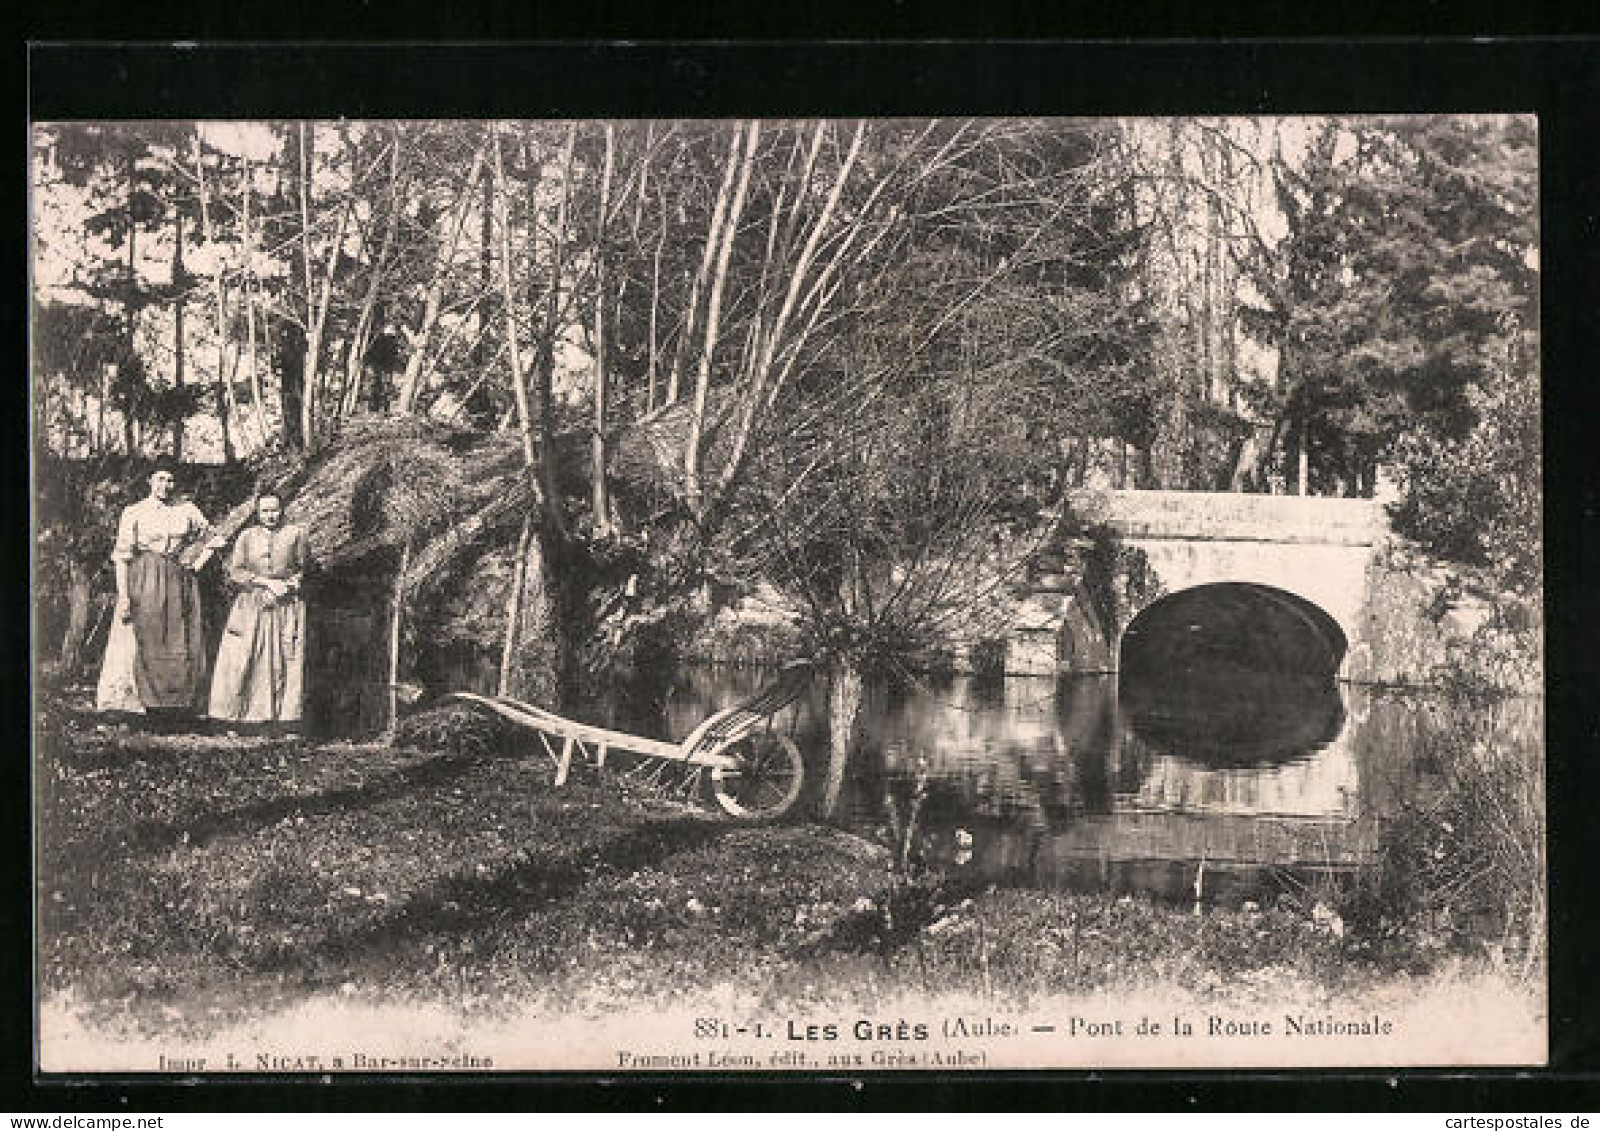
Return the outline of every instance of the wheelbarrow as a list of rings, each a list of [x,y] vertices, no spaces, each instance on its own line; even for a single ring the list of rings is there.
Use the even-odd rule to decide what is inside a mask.
[[[706,718],[680,743],[675,744],[576,721],[510,697],[457,692],[444,698],[479,706],[534,734],[556,766],[555,786],[565,785],[575,756],[604,768],[608,754],[619,751],[661,764],[709,771],[711,797],[724,812],[740,820],[771,821],[788,813],[799,799],[804,782],[804,761],[793,739],[770,725],[775,715],[801,698],[810,680],[814,666],[807,659],[787,662],[771,681],[751,696]]]

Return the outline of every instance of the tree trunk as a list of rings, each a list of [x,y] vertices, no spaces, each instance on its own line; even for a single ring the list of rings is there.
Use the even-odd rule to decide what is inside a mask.
[[[213,287],[217,340],[215,387],[216,405],[225,465],[236,463],[236,451],[232,440],[231,421],[234,409],[233,380],[237,367],[238,353],[235,347],[230,361],[226,292],[223,264],[219,262],[213,269]],[[213,252],[217,244],[211,221],[206,178],[203,146],[197,128],[194,137],[195,160],[202,239]]]
[[[739,177],[723,226],[708,300],[705,333],[697,368],[694,400],[684,447],[683,468],[685,496],[690,510],[699,518],[704,518],[705,506],[701,482],[701,445],[704,437],[713,358],[718,340],[723,301],[732,253],[753,167],[759,123],[752,120],[749,125],[742,159],[739,163]],[[738,158],[737,141],[734,151],[730,153],[730,164]]]
[[[389,650],[387,672],[387,704],[386,735],[392,739],[397,728],[398,714],[401,637],[403,626],[404,593],[411,553],[411,544],[408,540],[402,549],[393,588],[389,634]]]
[[[682,369],[697,326],[700,295],[709,277],[716,250],[720,244],[722,227],[735,178],[740,141],[736,132],[724,169],[723,176],[711,217],[699,265],[692,282],[686,304],[684,320],[675,348],[672,363],[669,371],[665,400],[669,405],[678,399]]]
[[[509,190],[497,135],[491,141],[502,297],[506,320],[507,350],[525,468],[541,506],[541,521],[526,520],[508,614],[514,613],[507,626],[509,636],[502,653],[501,684],[511,696],[560,707],[568,652],[559,560],[565,537],[552,452],[551,381],[553,325],[547,325],[534,401],[520,359],[510,236]],[[569,129],[559,226],[564,228],[576,124]],[[559,290],[564,232],[558,230],[551,282],[552,293]],[[553,299],[546,318],[554,320],[558,309]],[[535,447],[535,423],[540,443]]]
[[[352,211],[353,200],[347,198],[340,207],[339,220],[330,244],[318,295],[311,261],[312,201],[311,194],[314,169],[314,130],[308,134],[306,123],[299,123],[299,156],[300,162],[298,190],[301,225],[301,242],[305,292],[305,355],[302,367],[301,410],[301,433],[306,451],[314,450],[318,441],[317,423],[321,390],[321,360],[333,294],[335,277]]]
[[[181,391],[185,383],[185,355],[184,340],[185,306],[183,291],[184,263],[184,229],[182,212],[174,207],[174,252],[171,268],[171,282],[174,300],[174,388]],[[180,410],[178,417],[172,423],[173,434],[172,453],[174,460],[182,462],[184,454],[185,417]]]
[[[660,355],[658,323],[661,294],[661,265],[668,234],[667,203],[664,189],[658,191],[660,202],[660,229],[654,251],[652,265],[652,280],[648,316],[648,358],[646,412],[654,410],[656,406],[658,374]]]
[[[566,536],[566,521],[562,511],[559,462],[555,455],[554,385],[555,351],[559,331],[563,275],[565,270],[577,127],[575,121],[568,126],[562,157],[562,185],[558,201],[545,313],[541,334],[537,372],[533,391],[541,457],[538,467],[540,489],[543,494],[543,511],[541,529],[554,545]]]
[[[531,517],[525,516],[522,523],[517,546],[511,590],[508,596],[506,619],[503,637],[497,694],[504,697],[511,694],[516,647],[520,632],[530,546],[533,535],[533,523]]]
[[[97,409],[96,436],[96,454],[102,454],[106,449],[106,408],[111,395],[110,383],[112,369],[103,362],[99,368],[100,375],[99,398]]]
[[[455,205],[447,247],[443,255],[434,257],[433,275],[428,284],[420,326],[410,336],[410,349],[400,386],[397,405],[398,412],[405,414],[415,411],[421,391],[433,367],[430,358],[431,340],[439,319],[449,281],[449,270],[454,263],[470,207],[470,196],[480,177],[485,155],[485,146],[480,145],[475,152],[461,196]],[[481,220],[480,286],[484,292],[491,287],[490,269],[491,210],[486,203]],[[473,350],[474,368],[484,365],[484,335],[480,334]],[[485,192],[490,189],[490,181],[484,180]]]
[[[1299,429],[1299,441],[1297,465],[1297,479],[1296,494],[1303,496],[1309,494],[1309,454],[1308,450],[1309,424],[1303,420]]]
[[[478,256],[479,268],[479,292],[483,296],[478,308],[476,332],[471,351],[471,368],[479,384],[463,398],[464,411],[474,420],[489,421],[495,414],[495,405],[486,387],[485,373],[493,357],[490,348],[490,332],[498,315],[493,283],[495,199],[505,186],[486,172],[480,179],[479,215],[480,219]]]
[[[390,153],[389,180],[382,237],[369,280],[369,285],[358,315],[356,327],[347,344],[345,385],[340,410],[344,416],[353,415],[359,407],[366,377],[366,361],[379,321],[380,299],[387,277],[389,261],[395,238],[401,207],[401,140],[395,136]],[[380,400],[380,390],[374,387],[373,400]]]
[[[1226,489],[1232,492],[1242,492],[1252,489],[1258,479],[1262,453],[1260,437],[1253,429],[1241,442]]]
[[[256,420],[260,444],[264,446],[269,442],[269,432],[258,356],[254,272],[254,230],[252,226],[253,171],[247,159],[244,170],[242,225],[241,237],[244,245],[247,267],[242,283],[241,291],[246,314],[246,347],[248,362],[248,372],[253,414]]]
[[[315,446],[314,426],[317,373],[317,361],[320,354],[320,330],[313,311],[315,301],[311,260],[311,179],[312,157],[308,148],[314,144],[314,135],[308,135],[306,123],[300,122],[297,129],[296,166],[296,182],[301,224],[300,236],[306,311],[303,356],[300,366],[299,431],[303,448],[309,453]],[[337,240],[333,252],[337,256]]]
[[[77,673],[82,663],[82,653],[89,632],[92,607],[91,573],[87,566],[76,558],[68,557],[68,621],[63,639],[60,656],[63,673],[69,677]]]
[[[493,172],[495,187],[495,213],[499,236],[499,257],[509,372],[519,428],[525,469],[538,485],[539,479],[536,471],[539,466],[534,437],[534,423],[525,374],[523,369],[516,317],[508,192],[501,155],[499,138],[497,133],[493,140]]]
[[[290,450],[307,450],[308,444],[303,429],[302,403],[304,398],[305,376],[304,369],[306,352],[304,331],[297,325],[287,320],[280,320],[272,333],[272,344],[276,355],[280,378],[281,422],[283,442]]]
[[[128,223],[128,252],[127,261],[128,289],[125,301],[124,349],[127,365],[136,357],[137,288],[138,284],[136,242],[137,232],[136,211],[136,159],[130,154],[126,164]],[[132,404],[126,401],[121,407],[125,454],[131,457],[136,454],[136,443],[134,435]]]
[[[830,819],[837,814],[849,763],[856,747],[863,704],[864,679],[859,668],[848,660],[842,660],[834,669],[828,692],[829,756],[821,802],[821,818]]]
[[[610,502],[607,487],[607,446],[606,435],[608,408],[607,401],[609,375],[608,370],[606,309],[608,297],[607,250],[607,224],[614,159],[614,126],[608,122],[605,127],[605,156],[600,190],[595,253],[596,280],[593,319],[595,366],[593,409],[593,428],[591,438],[591,501],[593,523],[597,531],[604,532],[610,529]]]
[[[522,577],[514,645],[504,659],[504,682],[510,696],[560,709],[566,687],[569,658],[559,562],[559,545],[535,522],[533,533],[525,542],[518,571]]]
[[[770,410],[799,352],[799,347],[814,327],[836,286],[829,288],[829,281],[845,259],[845,253],[861,230],[859,220],[871,211],[873,203],[888,180],[881,180],[857,211],[858,224],[850,228],[831,254],[829,261],[818,273],[804,297],[805,284],[856,162],[865,132],[865,121],[858,123],[822,209],[796,259],[784,297],[747,374],[750,387],[713,493],[712,507],[727,494],[741,468],[748,445],[755,430],[756,415],[763,403]],[[754,155],[759,122],[751,122],[744,178]],[[799,313],[805,321],[790,335],[788,328],[791,318]],[[779,346],[786,341],[787,361],[775,367]],[[811,307],[809,317],[801,314],[808,303]],[[741,205],[744,185],[741,181],[739,201]]]

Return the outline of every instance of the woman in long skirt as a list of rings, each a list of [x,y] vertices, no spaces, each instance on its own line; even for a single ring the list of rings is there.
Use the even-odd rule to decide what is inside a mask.
[[[305,605],[299,587],[309,557],[303,528],[282,522],[282,502],[276,495],[264,494],[257,500],[257,524],[243,531],[236,540],[227,569],[228,580],[238,590],[219,649],[211,685],[209,715],[225,723],[299,724],[303,714],[305,651]]]
[[[123,509],[112,555],[118,596],[96,695],[98,710],[142,714],[175,714],[196,709],[204,666],[204,632],[199,591],[192,565],[185,561],[185,553],[207,538],[211,527],[192,501],[173,501],[175,478],[172,467],[162,464],[149,476],[150,496]]]

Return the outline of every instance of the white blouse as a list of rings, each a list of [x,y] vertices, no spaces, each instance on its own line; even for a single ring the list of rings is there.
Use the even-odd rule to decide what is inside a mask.
[[[206,537],[210,530],[210,525],[196,505],[189,501],[172,504],[162,502],[151,496],[124,508],[120,519],[117,538],[112,553],[113,560],[130,562],[139,551],[175,556]]]

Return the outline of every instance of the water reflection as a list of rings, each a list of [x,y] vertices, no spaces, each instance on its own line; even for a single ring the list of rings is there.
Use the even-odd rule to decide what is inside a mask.
[[[880,695],[868,720],[867,752],[850,799],[852,821],[867,826],[884,799],[918,775],[927,777],[927,852],[938,858],[963,828],[973,837],[971,869],[978,880],[1035,886],[1151,893],[1174,899],[1242,899],[1260,895],[1269,882],[1305,882],[1308,874],[1350,869],[1372,846],[1371,823],[1363,820],[1360,768],[1351,741],[1342,741],[1347,708],[1334,681],[1214,672],[1203,678],[1160,683],[1104,677],[1049,681],[1011,678],[999,688],[957,680],[942,690],[918,689]]]
[[[858,755],[838,818],[866,835],[881,835],[908,811],[908,797],[920,793],[920,836],[914,850],[979,882],[1119,892],[1138,891],[1183,901],[1261,899],[1355,867],[1377,849],[1379,823],[1403,804],[1422,802],[1438,780],[1430,760],[1431,736],[1461,721],[1428,696],[1388,694],[1326,680],[1216,670],[1187,680],[1117,682],[1115,677],[973,679],[966,677],[867,688]],[[680,669],[648,689],[602,695],[585,716],[653,737],[680,738],[707,714],[753,691],[764,678],[758,671],[704,666]],[[792,718],[782,720],[820,769],[827,745],[825,681],[819,679]]]
[[[1244,669],[1220,668],[1205,672],[1187,672],[1163,679],[1123,678],[1118,689],[1120,716],[1126,729],[1124,744],[1137,750],[1147,764],[1140,784],[1128,804],[1144,811],[1205,812],[1263,817],[1358,817],[1359,772],[1346,743],[1336,743],[1346,720],[1339,685],[1331,678],[1272,674]]]
[[[1246,668],[1219,666],[1200,670],[1181,670],[1164,677],[1131,675],[1121,679],[1117,695],[1125,718],[1135,737],[1145,745],[1209,765],[1252,765],[1302,757],[1332,743],[1344,724],[1344,709],[1336,680],[1330,677],[1274,674]]]

